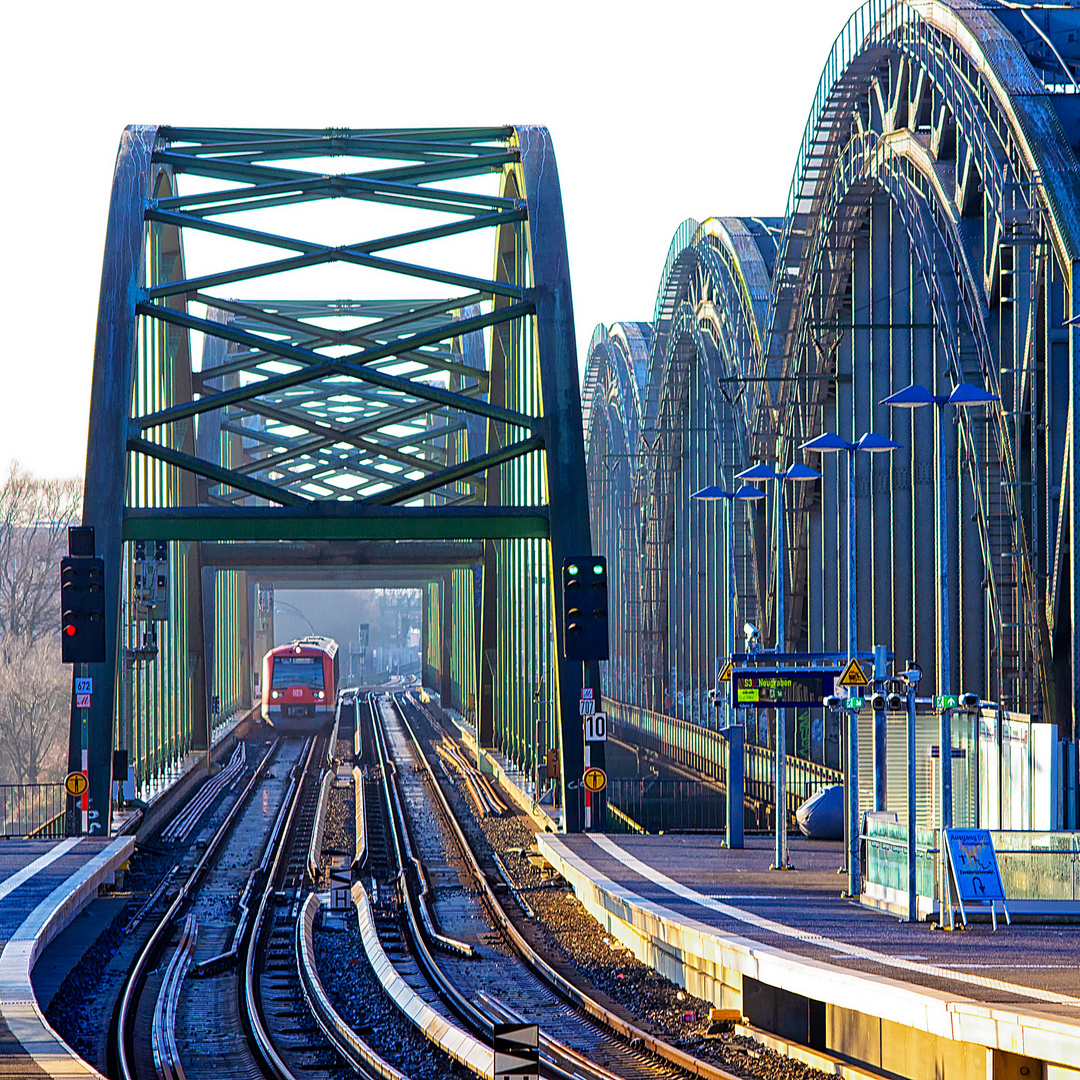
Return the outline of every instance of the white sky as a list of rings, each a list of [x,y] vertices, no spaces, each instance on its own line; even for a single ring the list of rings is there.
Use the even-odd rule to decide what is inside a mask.
[[[677,225],[687,216],[782,215],[794,160],[821,67],[856,0],[816,0],[639,6],[597,2],[479,5],[307,1],[302,4],[217,2],[73,4],[11,4],[0,49],[0,111],[8,134],[0,174],[3,226],[0,469],[13,459],[40,476],[71,476],[83,473],[98,290],[112,169],[120,133],[127,122],[210,126],[359,127],[542,123],[551,129],[559,164],[581,361],[596,323],[651,318],[663,258]]]

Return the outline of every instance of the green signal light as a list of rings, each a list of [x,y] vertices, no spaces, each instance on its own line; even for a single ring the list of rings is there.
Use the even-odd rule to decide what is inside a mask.
[[[594,564],[592,569],[595,575],[600,575],[604,573],[604,568],[602,564]]]
[[[568,574],[573,576],[577,576],[579,572],[579,567],[575,564],[571,564],[566,567]]]

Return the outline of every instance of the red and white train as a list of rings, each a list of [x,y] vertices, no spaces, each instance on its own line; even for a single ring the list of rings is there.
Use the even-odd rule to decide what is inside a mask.
[[[261,714],[264,720],[276,727],[284,734],[307,734],[319,729],[331,720],[335,712],[339,674],[338,643],[330,638],[313,636],[300,639],[273,649],[263,657]]]

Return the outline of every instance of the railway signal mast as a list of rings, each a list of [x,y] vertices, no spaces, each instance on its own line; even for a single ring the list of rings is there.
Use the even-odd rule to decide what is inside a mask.
[[[600,685],[593,686],[590,674],[593,664],[609,658],[609,639],[607,557],[590,555],[564,559],[562,571],[563,652],[566,659],[583,663],[583,674],[580,709],[583,725],[583,752],[584,770],[581,778],[567,778],[566,789],[584,793],[584,821],[586,830],[604,823],[604,811],[606,719],[600,708]]]

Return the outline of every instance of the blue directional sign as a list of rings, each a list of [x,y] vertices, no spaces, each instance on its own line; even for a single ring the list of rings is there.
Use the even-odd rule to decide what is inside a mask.
[[[946,829],[945,833],[951,867],[961,902],[989,903],[1006,899],[995,851],[989,831],[974,829]]]

